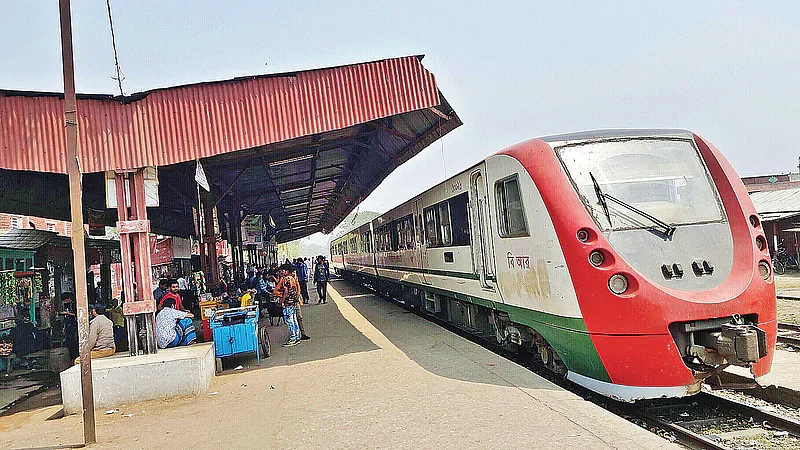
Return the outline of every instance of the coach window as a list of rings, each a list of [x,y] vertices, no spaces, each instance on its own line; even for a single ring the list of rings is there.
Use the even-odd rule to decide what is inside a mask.
[[[419,244],[422,245],[424,244],[425,240],[424,224],[423,219],[421,214],[418,214],[417,217],[418,222],[417,231],[418,232],[417,239]]]
[[[453,198],[449,199],[450,214],[453,239],[452,246],[465,246],[470,245],[470,233],[467,208],[468,200],[468,193],[465,192]]]
[[[518,179],[516,175],[496,182],[495,187],[498,207],[499,223],[499,232],[502,237],[512,237],[527,236],[528,234]]]
[[[452,246],[452,232],[450,216],[450,212],[449,203],[446,201],[439,203],[438,208],[439,213],[440,229],[441,244],[444,246]]]
[[[406,217],[405,224],[406,222],[407,249],[411,250],[415,248],[414,242],[415,236],[414,238],[414,233],[413,214]]]
[[[436,247],[440,245],[437,221],[437,207],[431,207],[424,210],[426,230],[427,244],[428,247]]]

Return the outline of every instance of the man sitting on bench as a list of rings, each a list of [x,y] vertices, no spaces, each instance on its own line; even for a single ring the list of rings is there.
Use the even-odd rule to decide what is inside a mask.
[[[99,303],[90,306],[89,309],[92,317],[89,327],[89,331],[88,344],[91,348],[90,357],[92,359],[102,358],[112,356],[116,351],[114,338],[113,323],[104,315],[105,311],[105,305]],[[80,356],[74,360],[76,365],[80,363]]]
[[[196,340],[195,330],[191,318],[194,317],[192,313],[175,309],[175,298],[166,298],[163,302],[163,307],[156,317],[156,333],[157,343],[159,348],[168,348],[193,344]]]

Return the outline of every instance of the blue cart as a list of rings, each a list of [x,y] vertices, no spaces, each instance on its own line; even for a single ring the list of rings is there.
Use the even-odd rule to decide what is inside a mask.
[[[212,331],[215,349],[216,367],[217,373],[222,371],[222,358],[238,354],[255,352],[260,366],[261,350],[266,358],[270,356],[270,348],[269,337],[266,331],[266,327],[259,328],[258,322],[259,316],[258,304],[251,306],[214,311],[209,319],[210,327]]]

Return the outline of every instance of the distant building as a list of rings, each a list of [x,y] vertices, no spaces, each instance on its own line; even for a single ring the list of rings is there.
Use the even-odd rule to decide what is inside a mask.
[[[783,190],[789,188],[800,188],[800,173],[790,173],[786,174],[768,175],[758,176],[742,177],[742,180],[746,187],[749,193],[765,191]]]
[[[800,174],[796,173],[781,174],[746,177],[742,178],[761,220],[772,254],[782,238],[790,254],[800,254]]]
[[[71,223],[63,221],[24,215],[20,215],[0,213],[0,234],[11,229],[35,229],[43,231],[49,231],[57,233],[64,236],[71,236]]]

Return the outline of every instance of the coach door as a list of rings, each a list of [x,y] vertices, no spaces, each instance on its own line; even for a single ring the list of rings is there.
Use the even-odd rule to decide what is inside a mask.
[[[486,183],[481,171],[477,170],[471,176],[471,195],[470,208],[471,226],[473,237],[472,244],[473,258],[476,272],[480,279],[482,287],[494,289],[490,280],[495,279],[494,262],[492,254],[492,247],[490,223]]]
[[[414,257],[415,266],[419,271],[419,277],[420,281],[427,284],[429,280],[425,280],[424,269],[426,265],[427,251],[426,243],[424,235],[423,208],[422,199],[421,197],[413,201],[414,231],[415,252]]]

